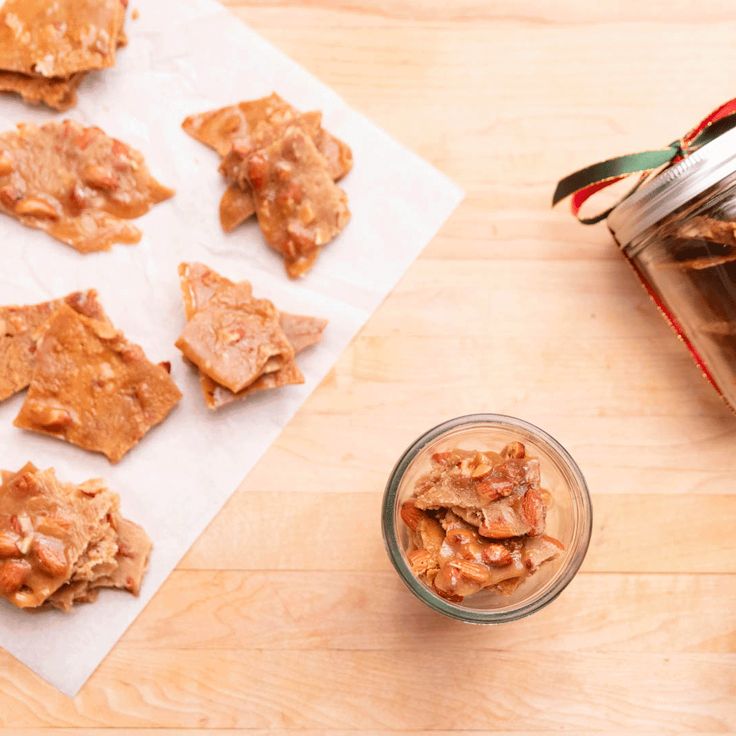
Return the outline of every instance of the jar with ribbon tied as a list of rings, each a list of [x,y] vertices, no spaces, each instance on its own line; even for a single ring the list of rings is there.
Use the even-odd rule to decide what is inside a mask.
[[[569,197],[573,214],[586,226],[605,220],[615,240],[657,307],[690,352],[703,375],[736,412],[736,102],[736,98],[718,108],[684,136],[661,149],[626,155],[589,166],[558,181],[553,198],[553,205]],[[612,206],[594,215],[583,217],[580,209],[594,194],[630,177],[634,185]]]

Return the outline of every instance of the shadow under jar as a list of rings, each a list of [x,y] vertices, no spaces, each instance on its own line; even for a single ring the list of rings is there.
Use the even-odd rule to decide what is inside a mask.
[[[469,623],[492,624],[515,620],[535,612],[556,598],[575,576],[586,554],[591,534],[592,512],[589,494],[581,471],[566,450],[546,432],[520,419],[494,414],[476,414],[450,420],[430,430],[417,439],[405,452],[393,470],[385,491],[382,512],[382,531],[388,554],[397,572],[414,595],[437,612]],[[434,585],[418,576],[410,561],[410,556],[415,549],[415,533],[406,523],[406,511],[401,510],[414,496],[427,474],[437,469],[437,456],[458,450],[469,457],[475,453],[493,455],[512,443],[523,443],[527,459],[538,459],[541,478],[541,491],[546,498],[547,511],[543,534],[560,543],[554,558],[540,565],[533,574],[525,575],[518,587],[505,594],[494,587],[484,588],[456,602],[438,593]],[[485,549],[501,541],[511,549],[527,540],[543,540],[541,535],[504,540],[479,538]],[[501,571],[504,567],[492,567],[491,572]]]
[[[608,218],[609,229],[659,309],[690,351],[703,374],[731,407],[736,411],[736,129],[720,136],[679,163],[657,175],[616,208]]]

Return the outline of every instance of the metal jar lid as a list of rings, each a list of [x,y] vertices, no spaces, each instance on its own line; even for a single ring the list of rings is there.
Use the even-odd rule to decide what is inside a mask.
[[[620,247],[625,251],[636,237],[663,218],[736,170],[736,129],[732,129],[701,148],[676,165],[663,171],[648,182],[614,209],[607,219],[608,226]]]

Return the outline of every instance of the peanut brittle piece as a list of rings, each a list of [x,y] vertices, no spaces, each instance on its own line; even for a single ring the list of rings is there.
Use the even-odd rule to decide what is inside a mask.
[[[120,0],[6,0],[0,7],[0,69],[49,77],[67,77],[75,73],[114,66],[118,38],[124,22],[125,3]]]
[[[65,303],[82,314],[94,319],[106,320],[105,313],[97,299],[97,292],[93,290],[85,292],[75,292],[64,298],[33,305],[0,307],[0,402],[26,388],[30,383],[35,363],[37,345],[43,336],[50,319],[60,306]]]
[[[40,471],[29,463],[16,474],[5,478],[0,491],[0,594],[19,608],[34,608],[41,605],[69,580],[76,565],[101,527],[108,523],[108,516],[117,512],[118,497],[105,488],[90,496],[75,486],[60,483],[52,470]]]
[[[247,178],[253,190],[259,224],[269,245],[284,257],[287,272],[292,279],[303,275],[313,266],[321,248],[335,238],[347,224],[350,218],[346,195],[334,182],[328,171],[324,157],[320,154],[311,138],[298,128],[290,128],[280,140],[250,156],[247,166]]]
[[[540,484],[539,461],[535,458],[519,457],[504,457],[496,453],[457,450],[433,456],[431,471],[418,481],[416,494],[418,507],[424,508],[458,507],[468,509],[480,509],[499,499],[508,497],[521,498],[528,489],[538,489]]]
[[[42,104],[59,111],[64,111],[74,106],[77,101],[77,90],[85,75],[84,73],[78,73],[66,78],[48,78],[37,76],[30,76],[16,72],[0,71],[0,92],[19,94],[25,102],[34,105]]]
[[[188,321],[197,310],[205,306],[215,293],[225,286],[234,286],[233,282],[202,263],[181,263],[179,269],[180,283],[185,309],[185,315]],[[327,320],[310,316],[279,312],[279,319],[282,329],[297,353],[318,343],[321,339],[327,324]],[[241,282],[242,293],[248,295],[249,282]]]
[[[440,553],[445,538],[445,534],[439,522],[430,514],[417,508],[413,501],[409,500],[400,507],[400,516],[409,529],[414,549],[408,554],[408,560],[413,572],[431,585],[439,570],[440,564]]]
[[[202,263],[181,263],[178,268],[180,280],[180,286],[184,303],[186,320],[190,320],[194,316],[195,312],[206,305],[219,289],[226,286],[235,286],[233,282]],[[252,288],[249,292],[248,287],[242,286],[243,294],[248,297],[252,295]]]
[[[224,232],[229,233],[236,229],[255,213],[255,206],[249,184],[246,189],[236,184],[230,183],[222,196],[219,207],[220,222]]]
[[[281,136],[289,124],[301,117],[313,133],[316,145],[328,162],[329,169],[336,180],[346,175],[352,167],[352,152],[347,145],[321,128],[321,113],[315,112],[301,113],[275,93],[266,97],[240,103],[187,117],[182,124],[183,129],[192,137],[215,150],[222,157],[226,157],[235,142],[239,144],[241,152],[246,156],[263,146],[271,143]]]
[[[276,389],[284,386],[304,383],[304,376],[296,363],[293,359],[286,362],[277,369],[263,373],[258,379],[239,392],[234,392],[212,380],[204,380],[208,377],[203,376],[201,383],[207,406],[214,410],[255,393],[266,390]]]
[[[321,113],[310,113],[304,116],[287,116],[277,123],[263,121],[256,124],[247,136],[234,140],[229,151],[224,157],[220,166],[220,171],[229,183],[220,201],[220,221],[224,232],[231,232],[256,212],[251,188],[246,173],[248,157],[257,150],[279,139],[290,125],[299,125],[314,139],[320,129]]]
[[[187,117],[182,126],[186,132],[199,141],[215,150],[223,159],[220,170],[230,183],[220,201],[220,219],[224,232],[232,232],[255,212],[252,194],[246,173],[247,159],[254,152],[273,143],[283,136],[290,125],[299,125],[310,135],[327,162],[328,169],[334,180],[338,180],[347,174],[352,167],[352,152],[348,145],[333,136],[321,127],[321,112],[300,113],[274,93],[266,97]]]
[[[272,359],[270,368],[275,371],[294,358],[294,350],[281,329],[278,312],[270,301],[253,299],[250,284],[246,283],[225,287],[212,296],[205,306],[198,310],[187,323],[175,345],[204,373],[221,385],[237,393],[256,381],[266,370],[268,361]]]
[[[50,108],[60,111],[66,111],[77,103],[77,89],[86,76],[88,72],[77,72],[67,77],[46,77],[35,74],[27,74],[11,71],[4,71],[0,69],[0,92],[17,94],[27,103],[33,105],[43,104]],[[128,41],[121,26],[118,39],[118,47],[124,46]]]
[[[303,315],[297,315],[280,311],[280,324],[287,338],[297,354],[310,347],[320,342],[323,336],[327,323],[327,319]]]
[[[49,605],[64,611],[69,611],[75,603],[90,602],[96,600],[98,592],[96,582],[115,572],[118,566],[117,557],[119,551],[117,526],[119,522],[118,514],[108,514],[104,522],[100,524],[88,546],[73,568],[69,581],[50,596],[47,601]]]
[[[187,117],[182,124],[183,129],[191,136],[200,142],[212,148],[222,157],[227,154],[235,140],[247,138],[250,132],[262,123],[278,125],[296,118],[299,112],[275,93],[266,97],[240,103]]]
[[[140,231],[126,221],[147,213],[153,205],[173,196],[173,191],[163,186],[151,176],[140,153],[95,127],[85,127],[69,120],[41,125],[19,125],[17,130],[0,134],[0,210],[17,219],[26,226],[39,229],[82,252],[107,250],[115,243],[137,243],[141,236]]]
[[[97,582],[104,587],[112,587],[128,591],[134,595],[139,595],[143,578],[148,566],[152,546],[152,542],[142,527],[126,519],[120,519],[118,526],[118,553],[116,557],[118,566],[111,574]]]
[[[95,601],[101,589],[110,588],[125,590],[136,596],[139,595],[141,584],[148,565],[152,544],[146,533],[139,525],[115,515],[106,528],[103,536],[85,551],[75,569],[75,573],[67,584],[58,590],[48,599],[48,604],[65,611],[71,610],[72,606],[78,603]]]
[[[110,323],[89,319],[63,304],[52,318],[38,350],[33,378],[24,404],[14,422],[17,427],[53,436],[92,451],[103,453],[113,462],[117,462],[151,429],[164,420],[182,397],[164,365],[155,365],[148,360],[140,347],[129,342]]]
[[[322,127],[320,127],[314,139],[315,145],[327,162],[329,172],[334,180],[338,181],[351,171],[353,164],[353,156],[351,148],[344,142],[340,139],[334,136]]]
[[[278,125],[259,123],[247,138],[235,140],[220,166],[220,171],[230,183],[220,202],[220,219],[224,232],[230,232],[235,229],[255,212],[252,192],[247,176],[247,165],[249,157],[258,150],[279,140],[290,126],[300,128],[311,137],[318,149],[325,159],[330,175],[336,181],[348,173],[352,166],[352,152],[346,144],[331,135],[321,127],[322,113],[310,112],[298,116],[289,122]]]
[[[301,114],[297,113],[279,122],[270,122],[264,121],[257,124],[246,136],[235,138],[227,154],[223,157],[220,167],[220,172],[230,181],[236,183],[242,187],[248,187],[246,166],[247,160],[253,153],[272,144],[282,138],[288,129],[292,127],[301,129],[315,141],[321,126],[322,113],[316,112]]]
[[[255,392],[303,382],[303,377],[294,361],[289,361],[280,369],[263,375],[241,392],[235,393],[217,383],[204,373],[200,372],[200,381],[207,405],[212,409],[217,409]],[[218,290],[226,286],[234,286],[233,282],[200,263],[182,263],[179,267],[180,282],[185,308],[185,315],[188,321],[199,308],[203,307]],[[279,323],[296,354],[318,343],[321,339],[327,324],[327,320],[319,318],[280,312]],[[250,295],[250,283],[242,282],[243,293]]]
[[[229,150],[224,156],[220,166],[221,173],[231,182],[237,183],[242,188],[248,188],[247,174],[245,165],[249,156],[259,150],[272,144],[282,138],[290,127],[295,127],[304,131],[313,141],[327,163],[328,169],[335,182],[345,176],[352,167],[352,152],[349,146],[333,136],[322,127],[322,114],[318,112],[309,112],[302,114],[298,113],[283,117],[277,121],[260,121],[244,135],[235,137],[232,141]]]

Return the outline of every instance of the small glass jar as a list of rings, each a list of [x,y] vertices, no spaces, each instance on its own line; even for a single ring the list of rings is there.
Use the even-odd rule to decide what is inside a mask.
[[[731,130],[701,148],[679,163],[654,177],[615,209],[608,218],[609,229],[657,306],[691,353],[702,373],[732,408],[736,411],[736,130]]]
[[[566,587],[578,571],[587,551],[592,528],[592,510],[587,486],[580,470],[570,455],[555,439],[534,425],[513,417],[491,414],[475,414],[450,420],[430,430],[417,439],[404,453],[392,471],[384,495],[382,513],[382,530],[387,552],[397,572],[414,595],[437,612],[469,623],[494,624],[516,620],[535,612],[554,600]],[[400,505],[412,496],[417,480],[429,470],[433,453],[456,449],[500,451],[507,444],[515,441],[524,443],[529,457],[539,457],[542,485],[551,495],[552,501],[548,510],[545,532],[564,543],[564,549],[557,558],[542,565],[535,574],[528,576],[511,595],[503,595],[493,590],[485,590],[468,597],[461,603],[454,603],[442,597],[414,575],[407,560],[410,544],[409,531],[400,517]]]

